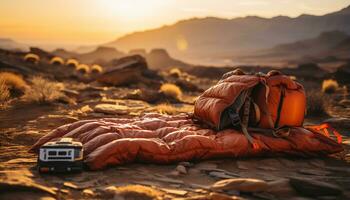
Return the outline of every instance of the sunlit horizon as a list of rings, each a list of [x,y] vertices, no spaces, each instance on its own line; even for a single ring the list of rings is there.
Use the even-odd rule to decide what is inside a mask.
[[[195,17],[199,18],[208,17],[233,18],[253,15],[268,18],[280,15],[292,17],[296,17],[302,14],[322,15],[328,13],[337,11],[349,5],[350,1],[346,0],[323,0],[317,1],[307,0],[302,2],[294,0],[251,0],[227,2],[223,0],[212,1],[210,0],[193,0],[189,1],[181,0],[150,0],[146,1],[136,0],[73,0],[48,1],[42,0],[13,0],[0,3],[0,38],[9,38],[25,44],[52,47],[74,47],[84,45],[92,45],[101,44],[112,41],[128,33],[156,28],[166,25],[170,25],[178,21]]]

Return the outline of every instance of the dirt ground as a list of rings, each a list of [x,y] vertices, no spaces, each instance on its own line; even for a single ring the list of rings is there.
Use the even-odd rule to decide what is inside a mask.
[[[110,117],[130,117],[144,113],[155,111],[153,106],[141,101],[131,100],[122,100],[115,98],[131,89],[125,88],[94,89],[99,93],[104,93],[105,99],[98,95],[90,96],[76,105],[59,104],[47,105],[28,104],[19,102],[13,104],[8,108],[0,113],[0,199],[154,199],[273,199],[350,199],[350,159],[349,155],[350,145],[349,131],[341,126],[339,130],[343,135],[345,152],[323,158],[293,158],[281,157],[209,160],[208,161],[176,163],[171,165],[158,165],[142,163],[137,163],[114,167],[99,171],[90,171],[86,170],[77,174],[39,174],[36,169],[36,155],[27,152],[30,147],[37,139],[46,134],[56,127],[82,119]],[[245,192],[233,191],[222,193],[213,191],[210,187],[214,182],[227,178],[254,178],[266,181],[269,185],[268,189],[263,191]],[[112,115],[94,112],[91,108],[100,103],[117,102],[129,107],[131,112]],[[307,187],[307,183],[312,182],[314,187],[308,190],[315,194],[309,194],[305,195],[302,190],[296,190],[291,187],[291,180],[299,181],[297,184]],[[341,191],[340,195],[317,196],[319,192],[330,189]],[[347,109],[335,109],[332,113],[338,117],[349,117]],[[320,123],[323,119],[307,119],[305,123]],[[185,107],[190,110],[192,105],[181,104],[177,107]],[[178,170],[181,165],[183,170]]]

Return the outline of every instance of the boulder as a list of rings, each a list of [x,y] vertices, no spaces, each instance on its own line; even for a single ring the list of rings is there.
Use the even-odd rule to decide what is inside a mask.
[[[153,86],[156,85],[160,85],[159,81],[148,77],[155,73],[151,73],[148,67],[146,60],[142,56],[136,55],[131,56],[127,56],[117,60],[112,61],[112,67],[109,67],[105,72],[100,75],[96,77],[97,81],[110,85],[119,86],[124,85],[128,85],[138,83],[142,83]]]

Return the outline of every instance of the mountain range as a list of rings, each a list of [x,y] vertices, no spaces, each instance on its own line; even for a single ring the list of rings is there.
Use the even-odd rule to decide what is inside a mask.
[[[164,48],[168,50],[171,55],[183,59],[190,59],[199,60],[208,57],[230,57],[255,51],[261,49],[268,49],[280,44],[291,43],[297,41],[316,37],[323,32],[332,31],[341,31],[350,35],[350,6],[341,10],[320,16],[310,15],[304,14],[294,18],[283,16],[278,16],[271,18],[265,18],[253,16],[229,19],[225,19],[212,17],[202,18],[196,18],[180,21],[172,25],[165,26],[155,29],[131,33],[103,45],[108,46],[115,47],[122,50],[128,50],[142,48],[148,49],[157,48]]]

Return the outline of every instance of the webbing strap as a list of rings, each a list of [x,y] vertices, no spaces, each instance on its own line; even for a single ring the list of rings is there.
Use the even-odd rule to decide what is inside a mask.
[[[258,144],[254,139],[249,133],[248,130],[249,116],[251,103],[252,101],[250,97],[250,92],[252,91],[249,91],[247,95],[246,100],[243,106],[243,114],[241,123],[241,127],[242,131],[249,142],[252,144],[253,148],[254,149],[258,149],[260,148]]]
[[[328,129],[331,130],[334,135],[337,139],[337,141],[339,144],[342,143],[342,137],[340,133],[329,124],[328,123],[324,123],[320,125],[314,125],[306,126],[306,128],[312,129],[330,138],[330,135]]]
[[[264,82],[263,81],[263,85],[265,86],[265,106],[263,106],[262,111],[266,114],[270,128],[272,129],[272,134],[276,137],[285,137],[289,136],[290,132],[290,128],[286,127],[282,128],[282,127],[275,126],[274,122],[273,122],[271,114],[268,107],[268,98],[270,91],[270,89],[268,85]],[[279,104],[279,109],[281,109],[282,105],[280,105]],[[283,131],[287,128],[289,130],[285,131]],[[284,91],[283,94],[284,96]],[[281,104],[281,102],[279,103]],[[278,125],[277,123],[276,125]],[[281,94],[282,96],[282,93]],[[279,122],[279,119],[278,120]]]

